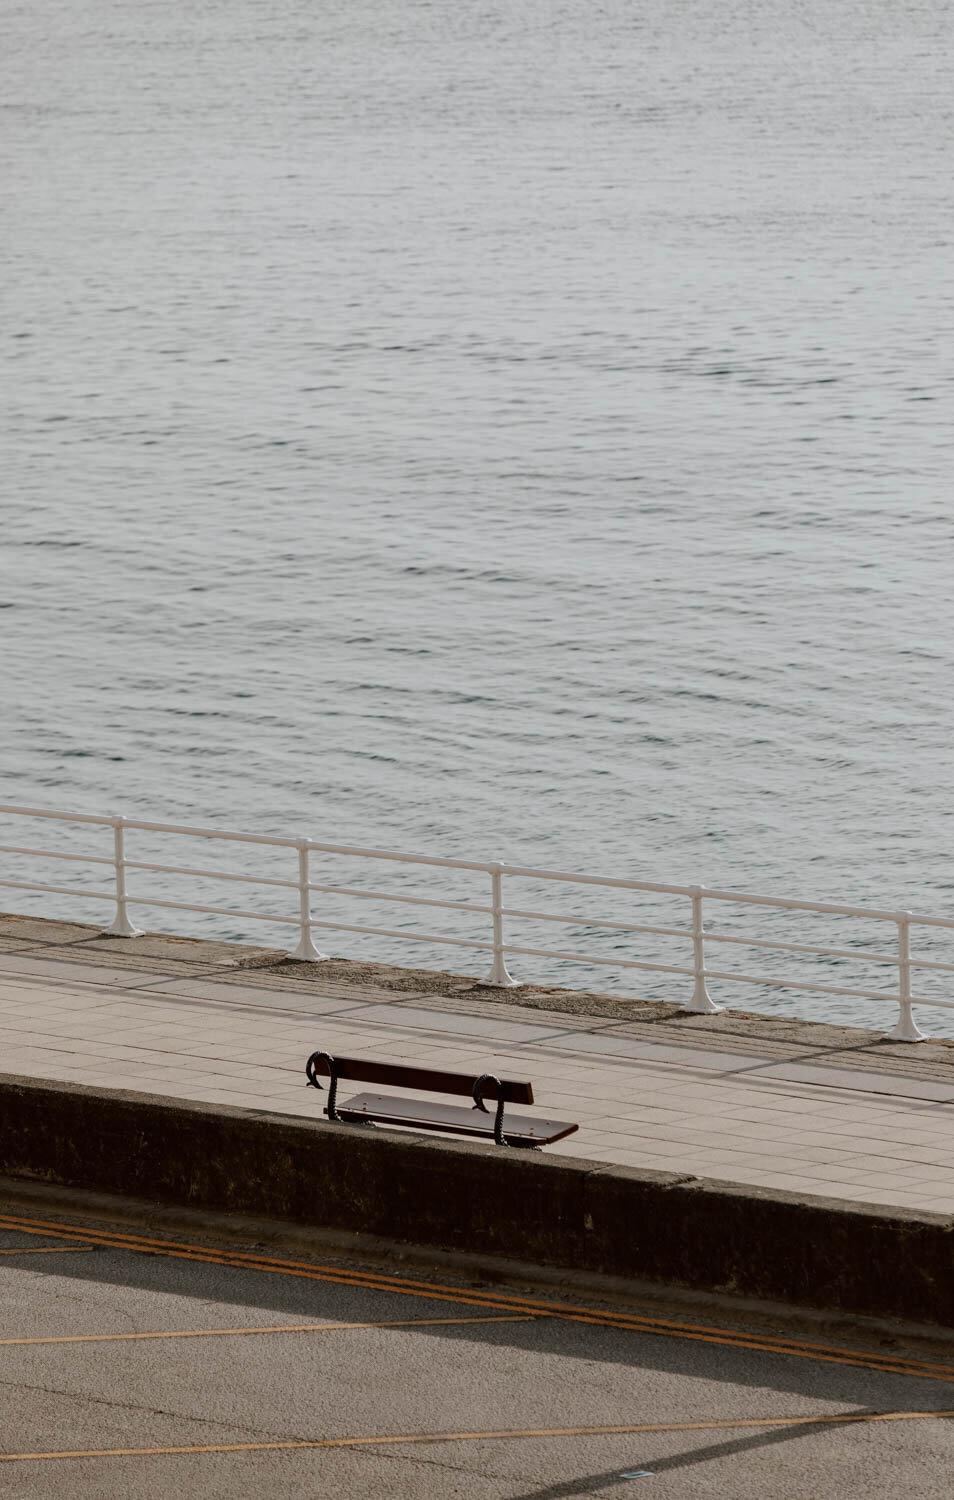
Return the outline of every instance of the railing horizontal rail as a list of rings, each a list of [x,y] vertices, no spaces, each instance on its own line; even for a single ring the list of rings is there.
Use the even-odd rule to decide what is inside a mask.
[[[650,934],[673,936],[685,939],[692,936],[689,928],[671,928],[613,921],[595,918],[562,914],[550,914],[516,908],[507,907],[502,909],[502,915],[507,916],[553,922],[582,927],[593,927]]]
[[[897,1002],[897,994],[891,991],[873,990],[852,987],[832,986],[795,978],[780,979],[774,976],[744,974],[736,972],[707,969],[707,978],[756,985],[762,985],[854,997]]]
[[[309,891],[367,899],[467,911],[484,915],[492,914],[493,907],[478,904],[409,896],[396,893],[310,882],[308,887]],[[260,876],[251,876],[230,872],[194,867],[183,867],[136,860],[125,860],[126,868],[261,885],[299,890],[299,881]],[[103,863],[112,864],[113,860],[103,859]]]
[[[125,860],[126,869],[133,869],[186,875],[195,877],[220,879],[229,881],[298,889],[298,882],[294,880],[273,878],[261,876],[246,876],[238,873],[203,869],[192,867],[181,867],[134,860]]]
[[[185,836],[229,842],[237,842],[278,847],[296,847],[298,841],[292,836],[276,836],[207,829],[185,825],[153,823],[134,819],[124,819],[125,828],[181,836]]]
[[[111,901],[115,899],[115,893],[98,891],[72,887],[65,887],[3,879],[0,879],[0,886],[38,892],[71,895],[83,898],[100,899]]]
[[[215,906],[173,901],[151,897],[136,897],[126,895],[125,900],[128,905],[151,906],[219,915],[233,918],[272,922],[297,926],[299,919],[281,915],[242,910],[228,909]]]
[[[689,896],[693,893],[694,887],[632,880],[628,878],[591,875],[556,871],[507,864],[502,867],[508,877],[535,879],[591,886],[636,890],[680,896]]]
[[[686,967],[632,960],[620,957],[608,958],[604,956],[585,955],[558,950],[548,950],[507,943],[504,950],[509,954],[531,955],[616,968],[622,967],[654,972],[672,973],[691,977],[694,971],[690,968]]]
[[[896,965],[901,961],[896,955],[887,955],[865,950],[839,949],[806,944],[796,944],[770,939],[759,939],[749,936],[726,935],[706,931],[706,943],[713,942],[805,953],[822,956],[829,956],[880,962]]]
[[[45,850],[0,844],[0,852],[13,853],[29,856],[36,856],[44,858],[53,858],[69,860],[87,863],[101,863],[111,865],[115,862],[107,856],[99,856],[88,854],[80,854],[62,851]]]
[[[487,873],[497,868],[493,863],[405,852],[388,851],[307,840],[309,851],[330,853],[347,857],[370,858],[385,861],[409,863],[436,867],[461,869]]]
[[[404,904],[416,905],[466,911],[479,914],[488,915],[493,913],[493,907],[463,902],[454,902],[433,898],[415,897],[401,894],[356,888],[310,883],[308,889],[313,892],[356,897],[362,899],[378,899]]]
[[[493,949],[493,943],[486,941],[462,939],[408,931],[398,931],[359,925],[350,925],[322,920],[313,919],[310,925],[323,929],[397,938],[426,943],[436,943],[488,951]]]
[[[278,847],[296,848],[303,844],[310,850],[340,855],[451,868],[485,871],[492,867],[486,863],[406,852],[387,851],[357,846],[335,844],[284,836],[273,836],[231,832],[180,825],[154,823],[136,819],[124,819],[124,827],[131,829],[228,841],[270,845]]]
[[[705,899],[741,904],[759,905],[779,909],[787,909],[882,920],[897,921],[898,912],[893,911],[803,900],[754,895],[749,893],[743,893],[717,890],[706,887],[704,891]],[[954,926],[954,922],[946,925]]]
[[[109,815],[95,815],[58,810],[27,808],[15,805],[0,804],[0,813],[64,821],[77,822],[109,826],[115,819]]]
[[[187,825],[160,823],[130,818],[121,818],[125,827],[157,832],[285,847],[295,847],[298,841],[293,837],[256,834],[195,827]],[[91,823],[106,826],[115,825],[118,815],[93,815],[70,811],[27,808],[0,803],[0,813],[73,822]]]
[[[742,892],[726,891],[710,887],[686,886],[556,871],[507,864],[502,867],[508,877],[549,880],[575,884],[627,889],[689,897],[701,892],[705,899],[744,904],[893,921],[898,921],[899,912],[825,902],[814,902],[800,899],[765,896]],[[954,929],[954,919],[910,914],[910,921]]]

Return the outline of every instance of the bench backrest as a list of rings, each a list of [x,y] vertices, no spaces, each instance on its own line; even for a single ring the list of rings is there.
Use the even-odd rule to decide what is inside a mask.
[[[334,1055],[335,1075],[340,1079],[387,1085],[422,1091],[456,1095],[471,1096],[479,1075],[467,1075],[369,1060]],[[531,1082],[505,1079],[500,1081],[503,1100],[509,1103],[530,1104],[534,1102]],[[481,1089],[481,1098],[498,1101],[499,1095],[496,1083],[488,1082]],[[314,1056],[314,1069],[322,1076],[329,1077],[331,1072],[328,1062],[322,1057]]]

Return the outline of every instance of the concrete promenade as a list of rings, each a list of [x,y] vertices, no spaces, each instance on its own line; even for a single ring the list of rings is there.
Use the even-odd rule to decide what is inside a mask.
[[[580,1121],[580,1132],[548,1150],[553,1154],[801,1194],[947,1214],[954,1212],[954,1047],[936,1043],[908,1046],[883,1042],[876,1033],[733,1014],[698,1018],[670,1006],[555,990],[490,991],[467,978],[353,963],[298,965],[269,949],[149,936],[129,941],[104,938],[86,926],[0,916],[0,1067],[7,1073],[316,1117],[323,1099],[304,1087],[304,1059],[315,1047],[477,1073],[488,1070],[531,1079],[543,1110]]]

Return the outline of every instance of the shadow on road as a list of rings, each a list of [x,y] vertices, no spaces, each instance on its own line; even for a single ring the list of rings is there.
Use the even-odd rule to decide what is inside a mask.
[[[719,1459],[729,1458],[837,1428],[838,1424],[829,1422],[808,1424],[795,1428],[777,1429],[686,1451],[666,1458],[645,1461],[653,1476]],[[584,1476],[514,1496],[512,1500],[572,1500],[576,1497],[599,1493],[632,1482],[623,1478],[621,1467],[596,1475]],[[641,1466],[643,1461],[633,1460],[633,1467]]]

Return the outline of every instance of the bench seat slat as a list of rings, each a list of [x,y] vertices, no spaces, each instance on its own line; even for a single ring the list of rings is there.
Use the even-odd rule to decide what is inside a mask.
[[[342,1120],[371,1122],[426,1129],[493,1139],[494,1113],[468,1108],[374,1094],[363,1094],[337,1104],[337,1113]],[[519,1115],[504,1118],[503,1133],[506,1140],[529,1145],[549,1144],[574,1132],[579,1126],[575,1123],[540,1117]]]

